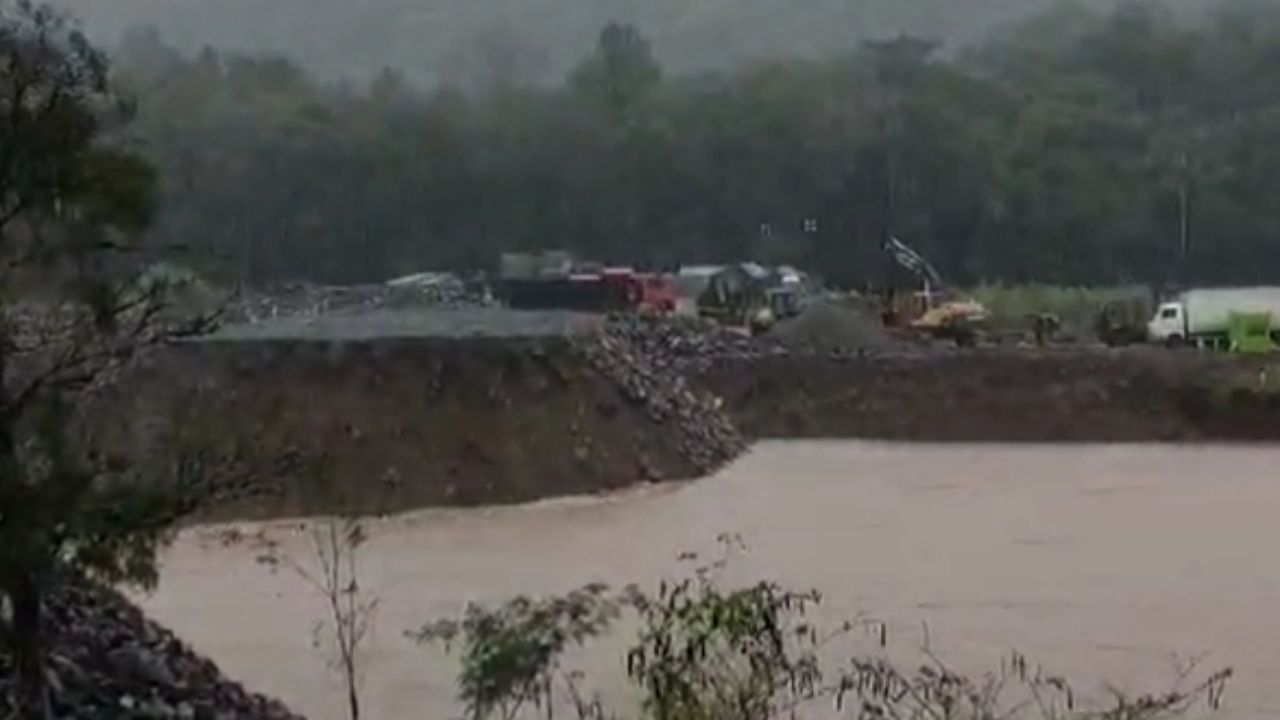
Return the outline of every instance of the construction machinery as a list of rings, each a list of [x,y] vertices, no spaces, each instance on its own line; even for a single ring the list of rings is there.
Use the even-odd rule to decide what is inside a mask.
[[[723,326],[757,334],[768,331],[779,321],[796,316],[802,311],[809,292],[808,281],[804,274],[791,268],[784,267],[769,269],[755,263],[746,262],[725,267],[710,275],[704,288],[697,298],[699,315],[714,320]]]
[[[1145,297],[1128,298],[1111,300],[1102,305],[1094,321],[1094,333],[1101,342],[1110,347],[1118,347],[1142,343],[1147,340],[1147,321],[1151,314],[1151,300]]]
[[[895,293],[891,277],[888,286],[883,315],[886,327],[906,329],[933,338],[950,340],[961,346],[971,345],[976,341],[988,318],[987,308],[975,300],[959,298],[947,287],[938,271],[920,254],[895,237],[890,236],[883,247],[895,265],[907,271],[919,281],[921,289],[904,300]]]

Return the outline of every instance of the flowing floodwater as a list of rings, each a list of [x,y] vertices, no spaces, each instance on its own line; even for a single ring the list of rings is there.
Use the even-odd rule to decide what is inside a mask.
[[[713,548],[718,533],[738,533],[749,549],[729,565],[733,580],[776,579],[788,585],[823,589],[829,617],[862,612],[888,622],[895,642],[919,644],[926,626],[932,648],[967,673],[992,669],[1013,648],[1097,692],[1103,679],[1135,690],[1165,689],[1180,662],[1203,656],[1201,667],[1235,666],[1224,715],[1235,719],[1280,715],[1280,522],[1280,449],[1224,446],[951,446],[841,442],[768,442],[716,477],[690,484],[658,486],[608,497],[554,501],[519,507],[425,512],[372,522],[361,562],[365,589],[382,598],[363,678],[368,718],[442,718],[455,710],[450,663],[404,639],[403,632],[441,615],[457,614],[468,601],[497,601],[516,594],[560,593],[589,581],[648,583],[680,572],[678,553]],[[256,564],[253,541],[225,542],[223,533],[208,528],[186,531],[165,555],[160,590],[143,602],[147,610],[252,688],[277,696],[315,720],[343,718],[340,686],[311,642],[323,604],[296,575]],[[298,558],[309,559],[309,537],[294,523],[239,527],[250,535],[262,531]],[[617,646],[587,656],[605,690],[623,686]]]

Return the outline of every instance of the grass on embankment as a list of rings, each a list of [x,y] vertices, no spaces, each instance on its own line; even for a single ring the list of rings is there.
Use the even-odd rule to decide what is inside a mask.
[[[1105,287],[1061,286],[1038,284],[1008,285],[997,284],[984,284],[966,290],[964,294],[982,303],[990,313],[991,328],[998,331],[1028,331],[1030,327],[1029,315],[1051,313],[1061,321],[1060,334],[1085,340],[1093,337],[1096,318],[1103,307],[1111,302],[1130,302],[1151,303],[1151,292],[1145,288],[1119,286]]]

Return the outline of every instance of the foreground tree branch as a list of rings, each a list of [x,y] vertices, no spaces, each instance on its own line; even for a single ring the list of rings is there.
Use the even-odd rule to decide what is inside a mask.
[[[20,718],[47,718],[49,707],[41,625],[44,599],[63,565],[114,582],[155,583],[154,554],[176,518],[195,510],[214,484],[234,480],[229,456],[193,446],[175,448],[175,462],[135,464],[101,448],[89,417],[90,399],[143,352],[209,329],[212,317],[184,317],[169,305],[169,283],[148,270],[149,251],[140,240],[151,219],[155,192],[155,174],[146,162],[105,142],[104,137],[128,119],[129,105],[111,91],[106,59],[58,12],[27,0],[0,0],[0,589],[11,611],[5,638],[14,659],[19,689],[12,708]]]

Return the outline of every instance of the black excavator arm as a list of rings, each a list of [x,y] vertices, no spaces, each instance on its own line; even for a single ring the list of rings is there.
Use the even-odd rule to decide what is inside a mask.
[[[920,254],[895,237],[890,236],[884,245],[884,249],[899,266],[910,272],[928,285],[930,292],[937,292],[944,289],[944,283],[940,275],[934,267]]]

